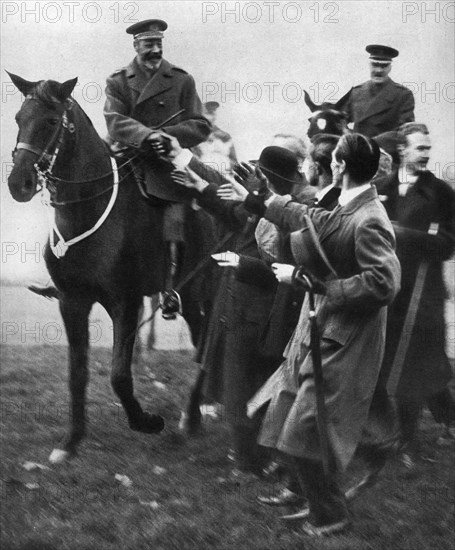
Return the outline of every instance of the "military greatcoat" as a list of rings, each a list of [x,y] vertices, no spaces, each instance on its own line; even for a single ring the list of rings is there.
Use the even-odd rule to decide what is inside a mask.
[[[374,137],[382,133],[395,130],[403,123],[414,121],[414,109],[415,103],[413,94],[408,88],[388,79],[384,85],[376,92],[372,82],[368,81],[360,85],[353,87],[343,103],[338,108],[348,114],[348,122],[354,122],[354,131],[369,137]]]
[[[158,70],[152,75],[147,74],[139,65],[136,57],[128,66],[113,73],[107,80],[104,114],[110,139],[113,145],[120,147],[142,148],[145,139],[159,126],[170,117],[184,108],[183,113],[162,127],[163,131],[177,138],[183,148],[193,147],[205,140],[211,132],[211,124],[201,115],[201,103],[196,91],[193,77],[185,71],[163,59]],[[156,183],[147,184],[148,191],[154,195],[167,200],[179,202],[190,195],[187,190],[174,185],[168,179],[164,185],[159,177]]]

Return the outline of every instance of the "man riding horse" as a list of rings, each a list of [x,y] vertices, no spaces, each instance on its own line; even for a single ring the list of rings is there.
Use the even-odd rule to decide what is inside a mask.
[[[127,67],[115,71],[107,80],[104,112],[112,151],[116,152],[132,150],[140,154],[141,162],[139,177],[144,180],[145,193],[153,198],[154,203],[164,207],[164,240],[169,243],[169,260],[166,287],[172,289],[177,263],[181,262],[182,250],[184,241],[185,203],[191,200],[191,193],[174,184],[167,176],[172,168],[164,159],[169,151],[169,140],[165,134],[175,137],[182,147],[189,148],[197,145],[207,139],[211,129],[210,123],[201,114],[201,102],[196,91],[193,77],[182,69],[171,64],[162,57],[162,40],[168,23],[157,19],[149,19],[127,27],[126,32],[134,36],[134,45],[137,55]]]

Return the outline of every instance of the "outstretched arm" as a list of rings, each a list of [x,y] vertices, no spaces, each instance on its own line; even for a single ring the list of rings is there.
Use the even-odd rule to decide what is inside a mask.
[[[359,267],[359,272],[351,277],[326,281],[326,293],[329,306],[333,308],[345,307],[350,308],[375,308],[384,306],[391,303],[400,289],[401,273],[401,267],[394,249],[395,242],[392,232],[384,225],[383,220],[372,218],[361,223],[356,229],[355,238],[355,250],[356,260]]]

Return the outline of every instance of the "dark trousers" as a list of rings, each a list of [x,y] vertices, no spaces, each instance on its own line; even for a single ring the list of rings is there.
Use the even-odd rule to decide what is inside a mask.
[[[306,497],[308,499],[310,511],[310,520],[317,526],[334,523],[348,518],[348,512],[344,495],[337,482],[335,468],[332,466],[330,473],[326,475],[323,469],[322,462],[300,458],[295,458],[294,462],[297,476]]]
[[[263,468],[267,465],[269,458],[269,453],[267,449],[258,445],[256,441],[258,436],[259,426],[253,422],[250,425],[240,424],[231,425],[232,442],[235,453],[235,459],[236,467],[243,471],[248,471],[261,475]]]
[[[419,402],[410,400],[398,399],[398,409],[402,434],[402,440],[403,446],[411,447],[417,444],[417,437],[418,421],[423,404]],[[427,404],[436,422],[443,423],[447,426],[454,420],[455,412],[454,414],[455,407],[453,399],[448,388],[445,389],[433,395],[427,400]]]

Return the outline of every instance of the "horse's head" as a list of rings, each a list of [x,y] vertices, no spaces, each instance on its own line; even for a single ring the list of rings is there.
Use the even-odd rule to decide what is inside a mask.
[[[20,202],[27,202],[35,195],[39,188],[38,170],[45,171],[51,167],[56,157],[55,153],[64,146],[64,133],[75,129],[68,122],[67,112],[72,108],[72,102],[70,96],[77,82],[77,78],[61,83],[52,80],[32,82],[27,81],[16,75],[8,73],[13,83],[26,98],[16,116],[16,121],[19,127],[16,145],[13,154],[13,169],[8,178],[8,185],[13,198]]]
[[[347,116],[341,109],[350,92],[335,103],[324,102],[317,106],[311,99],[308,93],[304,91],[305,102],[313,114],[309,119],[310,125],[307,134],[311,140],[316,134],[325,133],[325,134],[342,135],[348,132],[347,120]]]

